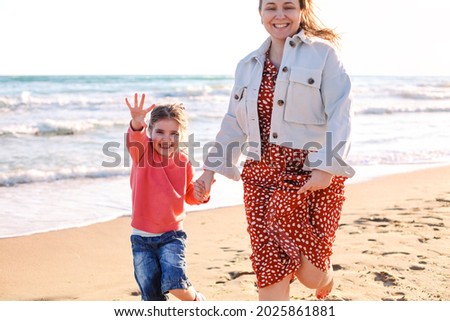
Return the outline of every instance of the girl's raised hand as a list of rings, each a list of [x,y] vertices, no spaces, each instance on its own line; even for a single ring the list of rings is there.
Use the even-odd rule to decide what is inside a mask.
[[[134,98],[134,106],[133,108],[126,96],[125,101],[130,111],[131,117],[132,118],[131,125],[134,130],[143,130],[141,129],[148,126],[145,122],[145,118],[148,113],[155,108],[155,104],[153,104],[149,107],[148,108],[144,108],[145,98],[145,94],[142,94],[140,101],[137,93],[135,93]]]

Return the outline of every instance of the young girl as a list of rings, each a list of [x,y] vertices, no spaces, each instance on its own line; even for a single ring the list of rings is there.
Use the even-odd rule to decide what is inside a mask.
[[[130,179],[132,194],[132,223],[133,231],[131,237],[135,277],[140,289],[142,300],[149,301],[162,301],[168,299],[167,292],[184,301],[201,301],[205,300],[204,296],[195,290],[186,275],[185,247],[186,235],[183,229],[183,220],[185,219],[184,202],[191,204],[200,204],[208,201],[203,199],[203,185],[193,182],[194,171],[186,155],[178,149],[180,136],[186,128],[184,107],[180,104],[154,105],[144,109],[145,93],[139,102],[137,93],[134,97],[134,107],[125,99],[131,115],[131,120],[127,136],[127,147],[133,161]],[[145,121],[145,117],[151,111],[148,126]]]

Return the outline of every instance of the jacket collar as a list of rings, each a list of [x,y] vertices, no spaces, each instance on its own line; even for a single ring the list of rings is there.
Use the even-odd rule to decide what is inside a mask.
[[[244,62],[248,62],[253,59],[256,59],[262,62],[264,61],[265,57],[265,55],[271,44],[271,39],[272,38],[268,37],[259,48],[251,53],[243,59]],[[306,36],[304,31],[302,28],[302,30],[293,36],[286,39],[286,42],[291,41],[291,40],[297,43],[297,44],[301,42],[302,42],[309,45],[312,43],[312,40]]]

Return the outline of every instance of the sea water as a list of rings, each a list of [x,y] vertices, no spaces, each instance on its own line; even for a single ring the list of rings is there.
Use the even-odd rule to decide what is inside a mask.
[[[204,154],[209,142],[213,142],[227,107],[233,80],[232,76],[18,76],[12,77],[2,76],[0,83],[0,237],[10,237],[91,224],[131,214],[131,203],[129,179],[130,159],[124,144],[124,137],[131,117],[124,101],[125,96],[132,100],[134,93],[147,93],[147,106],[155,102],[183,102],[189,117],[188,136],[199,145],[191,151],[190,157],[196,169],[196,176],[200,175]],[[354,117],[352,146],[349,161],[358,171],[351,183],[389,174],[442,165],[450,163],[450,77],[402,77],[352,76]],[[242,185],[216,174],[217,181],[213,186],[211,202],[206,205],[187,207],[188,212],[242,203]]]

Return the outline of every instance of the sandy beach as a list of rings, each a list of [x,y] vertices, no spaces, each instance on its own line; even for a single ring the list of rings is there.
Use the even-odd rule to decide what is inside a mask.
[[[390,300],[427,301],[450,300],[450,185],[450,166],[388,176],[361,183],[348,185],[346,193],[347,199],[340,223],[332,259],[335,272],[335,288],[329,300]],[[21,237],[0,239],[0,300],[109,300],[132,301],[141,300],[133,274],[132,259],[129,239],[130,231],[130,217],[123,217],[112,221],[89,226]],[[257,300],[257,292],[254,284],[255,280],[249,259],[250,251],[243,205],[189,213],[185,226],[188,237],[188,274],[195,287],[211,301]],[[296,281],[291,288],[291,300],[314,300],[313,292]]]

